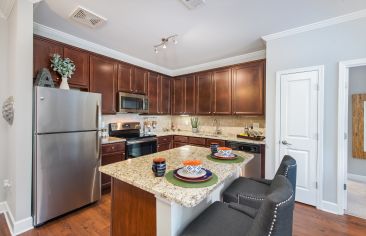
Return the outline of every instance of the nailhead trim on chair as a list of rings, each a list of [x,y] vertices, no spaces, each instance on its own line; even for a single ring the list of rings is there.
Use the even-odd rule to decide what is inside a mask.
[[[240,197],[246,198],[252,200],[260,201],[264,201],[265,199],[266,198],[261,198],[257,197],[244,195],[240,194],[238,194],[238,198],[237,196],[238,202],[237,201],[238,205],[240,201]]]
[[[285,171],[284,176],[287,177],[288,172],[289,168],[295,167],[297,164],[293,164],[295,165],[289,165],[287,166]]]
[[[276,205],[274,212],[273,219],[271,225],[270,230],[268,234],[268,236],[272,236],[271,235],[273,231],[277,216],[278,207],[279,207],[284,204],[285,204],[292,199],[293,195],[292,193],[291,196],[286,200],[277,204]]]

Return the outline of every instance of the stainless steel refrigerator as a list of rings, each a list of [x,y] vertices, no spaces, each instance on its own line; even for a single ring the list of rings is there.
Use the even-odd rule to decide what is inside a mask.
[[[34,225],[37,226],[49,220],[91,203],[99,200],[101,196],[100,183],[100,174],[98,170],[101,155],[100,151],[101,105],[101,94],[41,87],[35,87],[34,96],[34,103],[33,178],[33,200],[32,208]]]

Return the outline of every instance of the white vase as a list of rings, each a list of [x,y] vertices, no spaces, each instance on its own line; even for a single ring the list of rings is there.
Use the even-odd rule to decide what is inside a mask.
[[[62,81],[60,85],[60,89],[70,90],[68,89],[70,89],[69,86],[68,82],[68,78],[64,77],[63,76]]]

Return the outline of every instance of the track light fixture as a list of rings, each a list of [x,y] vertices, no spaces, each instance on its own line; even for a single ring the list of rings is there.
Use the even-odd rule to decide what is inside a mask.
[[[159,52],[159,48],[162,47],[164,49],[166,49],[168,44],[169,44],[170,41],[172,41],[174,45],[178,44],[178,40],[177,39],[178,35],[177,34],[164,38],[161,39],[161,43],[157,45],[154,46],[154,52],[157,53]]]

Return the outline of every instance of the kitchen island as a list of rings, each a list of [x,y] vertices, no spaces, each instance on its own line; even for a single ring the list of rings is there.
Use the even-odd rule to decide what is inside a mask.
[[[253,157],[253,155],[241,152],[234,152],[245,158],[244,162],[235,164],[230,164],[214,162],[207,159],[207,157],[210,153],[210,149],[201,147],[186,146],[165,151],[100,167],[100,171],[112,177],[111,235],[156,235],[163,236],[178,235],[184,228],[190,222],[212,203],[221,199],[222,192],[232,181],[238,178],[242,169]],[[184,188],[176,186],[170,183],[163,177],[155,177],[151,170],[152,160],[156,157],[165,157],[167,165],[167,172],[175,169],[181,167],[184,160],[193,159],[201,160],[203,167],[209,169],[218,176],[218,182],[210,187],[200,188]]]

